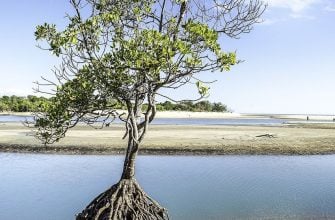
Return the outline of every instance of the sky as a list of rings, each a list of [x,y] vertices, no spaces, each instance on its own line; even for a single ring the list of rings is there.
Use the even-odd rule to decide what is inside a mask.
[[[204,80],[218,80],[210,86],[210,95],[208,100],[214,102],[222,102],[235,112],[248,113],[335,114],[335,0],[266,0],[268,7],[263,16],[264,22],[255,26],[251,33],[242,35],[240,39],[231,39],[225,38],[221,40],[222,48],[227,51],[236,51],[239,59],[244,61],[233,67],[230,72],[214,73],[204,73],[199,77]],[[63,25],[65,21],[64,15],[71,10],[67,0],[33,0],[25,1],[14,0],[1,2],[0,25],[0,95],[24,95],[33,94],[34,81],[39,80],[41,76],[52,77],[51,69],[59,64],[58,60],[47,51],[40,50],[36,47],[37,43],[34,38],[35,27],[45,22]],[[193,85],[179,90],[163,92],[176,99],[184,99],[195,97],[196,89]]]

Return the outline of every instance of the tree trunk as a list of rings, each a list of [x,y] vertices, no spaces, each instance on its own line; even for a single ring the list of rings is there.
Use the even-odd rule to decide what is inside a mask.
[[[135,162],[138,151],[139,145],[138,143],[133,143],[132,145],[128,146],[128,150],[126,151],[129,151],[128,155],[126,155],[124,163],[123,173],[122,174],[121,179],[131,179],[134,177],[135,173]]]
[[[139,132],[137,120],[137,112],[134,112],[133,108],[129,105],[128,106],[128,113],[130,117],[130,122],[128,130],[128,143],[126,155],[125,157],[123,170],[122,174],[121,179],[131,179],[134,177],[135,173],[135,161],[138,151],[140,142],[139,139]]]
[[[132,124],[136,126],[131,126],[128,130],[128,141],[127,152],[125,158],[122,175],[120,181],[94,199],[82,212],[77,215],[76,219],[79,220],[136,220],[169,220],[167,210],[162,207],[154,200],[147,195],[139,185],[134,177],[135,175],[135,162],[139,147],[140,141],[139,139],[137,123]]]

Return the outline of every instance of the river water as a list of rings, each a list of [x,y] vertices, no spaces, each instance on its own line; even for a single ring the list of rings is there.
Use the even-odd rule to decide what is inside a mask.
[[[139,156],[137,163],[137,179],[146,192],[158,201],[169,210],[171,219],[182,220],[235,219],[335,219],[335,155],[327,156]],[[118,180],[121,172],[123,158],[119,156],[39,155],[35,154],[0,153],[0,220],[67,220],[74,219],[74,215],[79,212],[96,196]]]
[[[266,118],[241,118],[237,119],[231,118],[156,118],[151,124],[182,125],[270,125],[268,126],[274,125],[278,125],[282,124],[287,121],[282,119]],[[25,120],[32,121],[33,118],[30,116],[25,116],[5,115],[0,115],[0,122],[24,122]],[[115,123],[123,123],[119,120],[116,120]]]

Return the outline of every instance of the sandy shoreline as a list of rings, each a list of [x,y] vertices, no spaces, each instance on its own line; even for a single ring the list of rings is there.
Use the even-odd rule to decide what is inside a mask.
[[[211,154],[220,155],[253,155],[257,154],[262,155],[267,154],[298,155],[335,154],[335,123],[333,124],[297,124],[277,126],[215,126],[210,125],[206,126],[182,125],[151,125],[147,136],[140,150],[141,154],[193,154],[207,155]],[[58,153],[71,154],[118,154],[123,153],[127,141],[120,139],[124,133],[124,129],[122,125],[116,125],[100,130],[93,129],[87,126],[80,126],[70,131],[64,139],[57,143],[46,148],[37,141],[30,130],[18,123],[2,123],[0,126],[0,152],[7,152]]]

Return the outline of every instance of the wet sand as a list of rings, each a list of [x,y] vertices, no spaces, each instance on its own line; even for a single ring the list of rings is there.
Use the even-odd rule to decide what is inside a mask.
[[[335,154],[335,123],[309,123],[307,124],[299,123],[274,126],[220,126],[204,125],[200,126],[188,125],[151,125],[147,135],[140,149],[140,153],[145,154],[199,154],[203,155],[212,154],[242,155],[267,154],[298,155]],[[38,142],[33,136],[33,132],[19,123],[0,123],[0,151],[7,152],[61,153],[68,154],[114,154],[123,153],[126,145],[126,141],[121,139],[124,133],[124,126],[116,124],[102,130],[93,128],[86,126],[79,126],[69,131],[66,137],[56,144],[45,147]]]

